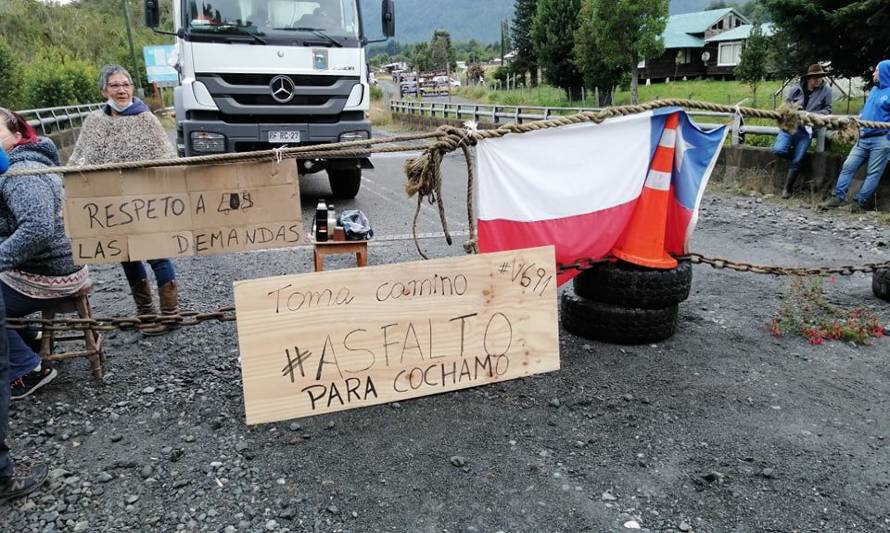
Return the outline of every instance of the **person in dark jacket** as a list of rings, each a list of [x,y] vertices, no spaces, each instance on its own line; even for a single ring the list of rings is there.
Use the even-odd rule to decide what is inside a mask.
[[[836,187],[831,198],[821,205],[825,208],[835,208],[844,204],[854,176],[861,166],[867,163],[867,172],[864,184],[859,191],[850,209],[854,212],[859,212],[868,208],[890,159],[890,129],[861,128],[859,139],[852,149],[841,170]],[[862,120],[881,122],[890,122],[890,60],[883,60],[876,66],[873,76],[874,87],[870,92],[860,116]]]
[[[61,177],[55,174],[26,174],[13,177],[0,176],[0,285],[8,317],[22,317],[53,307],[63,299],[77,293],[90,281],[87,267],[74,265],[71,242],[65,233],[61,214],[63,203],[63,190]],[[22,116],[0,107],[0,145],[9,154],[11,170],[24,170],[59,166],[59,154],[54,144],[47,138],[39,137]],[[41,360],[33,348],[35,340],[14,330],[6,330],[10,353],[10,379],[13,399],[26,397],[56,378],[57,371]]]
[[[832,91],[824,79],[827,74],[819,64],[813,64],[801,79],[799,84],[793,86],[786,97],[786,103],[797,104],[801,110],[811,113],[830,115],[832,111]],[[787,199],[792,195],[793,189],[795,183],[813,136],[813,128],[801,126],[794,134],[789,134],[783,131],[779,133],[773,148],[773,153],[780,157],[787,158],[790,162],[783,189],[782,198]]]
[[[6,314],[1,290],[0,293],[0,385],[0,441],[0,502],[30,494],[39,488],[46,481],[48,470],[45,464],[29,468],[16,467],[10,456],[6,440],[8,432],[8,421],[10,394],[10,390],[7,385],[10,368],[10,359],[9,346],[6,335]],[[6,172],[11,164],[3,144],[0,148],[0,177]]]

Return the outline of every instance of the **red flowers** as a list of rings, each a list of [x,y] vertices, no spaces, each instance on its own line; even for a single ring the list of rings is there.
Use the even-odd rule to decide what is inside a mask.
[[[794,278],[788,292],[780,308],[772,320],[769,329],[773,336],[779,337],[789,333],[796,334],[806,339],[813,345],[822,345],[826,340],[847,341],[863,344],[869,344],[872,338],[880,338],[884,336],[882,324],[874,312],[864,308],[845,309],[830,303],[824,297],[821,278],[813,279]]]

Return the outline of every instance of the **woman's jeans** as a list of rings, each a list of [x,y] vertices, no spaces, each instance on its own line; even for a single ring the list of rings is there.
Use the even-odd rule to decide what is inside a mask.
[[[792,135],[782,131],[778,135],[772,150],[774,154],[780,157],[790,159],[789,170],[799,171],[811,142],[811,136],[804,130],[799,130]]]
[[[155,260],[147,260],[154,273],[158,288],[175,279],[175,270],[173,262],[168,259],[159,259]],[[141,261],[134,261],[121,263],[128,281],[131,286],[147,279],[147,271]]]
[[[11,383],[32,371],[40,362],[40,357],[27,344],[18,330],[5,328],[5,340],[8,344],[9,356],[9,372],[7,378],[7,383]],[[0,287],[5,305],[5,316],[16,318],[24,317],[33,313],[49,309],[57,305],[62,299],[36,299],[19,293],[0,281]]]
[[[890,139],[885,135],[880,135],[859,140],[850,151],[839,176],[834,195],[842,200],[846,200],[848,190],[857,171],[867,162],[867,171],[864,184],[856,196],[856,201],[861,205],[867,204],[876,190],[890,158]]]

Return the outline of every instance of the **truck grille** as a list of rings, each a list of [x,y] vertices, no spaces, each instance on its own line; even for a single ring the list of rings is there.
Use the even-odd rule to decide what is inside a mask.
[[[268,86],[276,75],[256,74],[220,74],[219,76],[222,80],[231,85],[252,86]],[[297,87],[329,87],[344,78],[334,76],[289,75],[291,79]]]
[[[271,80],[278,75],[266,74],[227,74],[197,74],[195,79],[206,86],[220,111],[225,116],[264,115],[337,115],[342,112],[353,88],[360,83],[360,79],[354,76],[306,75],[289,75],[294,84],[294,96],[287,102],[281,103],[272,98],[270,86]]]

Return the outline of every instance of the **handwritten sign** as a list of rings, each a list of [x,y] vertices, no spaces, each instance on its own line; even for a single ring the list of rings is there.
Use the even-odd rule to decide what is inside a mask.
[[[139,170],[67,174],[65,178],[66,198],[64,212],[66,231],[72,240],[75,262],[83,264],[227,253],[249,250],[294,246],[304,241],[296,164],[292,161],[243,163],[212,166],[152,168]]]
[[[265,423],[408,399],[503,381],[559,369],[555,260],[553,247],[533,249],[402,264],[235,282],[234,288],[247,424]]]

